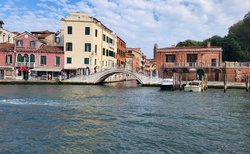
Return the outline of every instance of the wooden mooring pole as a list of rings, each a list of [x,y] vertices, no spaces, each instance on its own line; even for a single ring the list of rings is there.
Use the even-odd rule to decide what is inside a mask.
[[[247,92],[250,92],[249,89],[250,84],[249,86],[250,83],[249,80],[250,80],[250,76],[247,75],[245,79],[246,89]]]
[[[228,80],[227,75],[225,72],[224,77],[224,92],[228,91],[227,90],[227,78]]]
[[[182,91],[182,74],[180,74],[179,77],[179,90]]]

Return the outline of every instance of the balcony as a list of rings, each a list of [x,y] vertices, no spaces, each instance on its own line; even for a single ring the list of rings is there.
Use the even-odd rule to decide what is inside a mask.
[[[224,68],[226,63],[226,67],[228,68],[237,67],[243,68],[246,67],[250,67],[250,62],[228,62],[224,63],[223,62],[223,66]]]
[[[165,63],[164,67],[167,68],[184,68],[182,67],[189,68],[196,68],[201,67],[201,63],[195,63],[189,62],[187,63]],[[219,64],[220,63],[216,63],[212,62],[214,63],[202,63],[202,67],[206,68],[221,67]]]
[[[26,62],[16,62],[15,65],[15,67],[26,67]],[[27,67],[32,68],[34,68],[35,63],[33,62],[27,62]]]
[[[114,46],[116,45],[109,43],[109,47],[113,49],[114,49]]]

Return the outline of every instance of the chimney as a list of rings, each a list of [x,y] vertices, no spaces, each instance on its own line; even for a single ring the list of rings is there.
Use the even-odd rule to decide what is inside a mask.
[[[207,42],[207,47],[210,48],[211,46],[211,42]]]

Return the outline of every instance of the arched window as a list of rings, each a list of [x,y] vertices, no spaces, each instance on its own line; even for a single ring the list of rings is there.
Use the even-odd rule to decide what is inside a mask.
[[[33,54],[31,54],[30,58],[30,62],[35,62],[35,55]]]
[[[29,62],[29,58],[28,54],[25,54],[24,57],[24,62]]]
[[[17,62],[23,62],[22,59],[22,55],[20,54],[18,54],[17,58]]]

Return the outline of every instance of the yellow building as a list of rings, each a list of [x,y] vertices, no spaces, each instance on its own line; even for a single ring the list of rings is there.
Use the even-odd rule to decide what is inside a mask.
[[[90,73],[94,73],[94,68],[96,68],[96,71],[99,71],[107,69],[116,68],[117,60],[116,61],[117,51],[117,38],[116,34],[112,34],[112,31],[105,26],[99,21],[95,18],[88,16],[88,13],[70,13],[70,15],[64,19],[61,20],[61,28],[62,26],[61,32],[64,36],[64,43],[65,63],[64,68],[69,77],[73,75],[87,73],[83,71],[88,67],[90,71]]]

